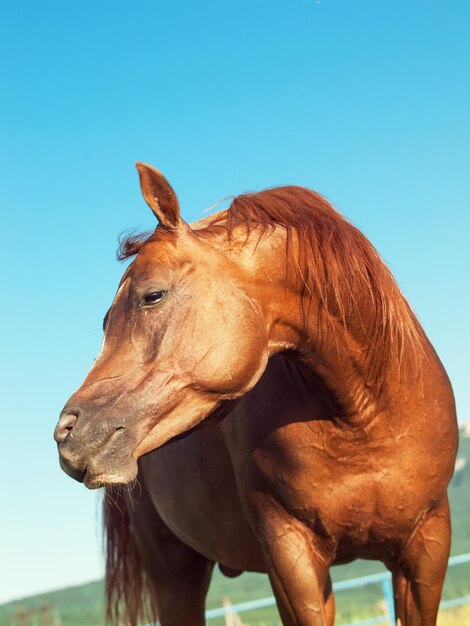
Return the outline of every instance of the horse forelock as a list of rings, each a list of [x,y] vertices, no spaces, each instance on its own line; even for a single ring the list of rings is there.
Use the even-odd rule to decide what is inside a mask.
[[[117,258],[119,261],[123,261],[136,255],[153,233],[148,231],[146,232],[139,233],[133,232],[124,232],[119,238],[119,242],[118,249],[116,253]]]

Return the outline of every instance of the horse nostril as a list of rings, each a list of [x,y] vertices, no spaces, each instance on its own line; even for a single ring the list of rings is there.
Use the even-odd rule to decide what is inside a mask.
[[[54,437],[55,441],[59,444],[63,443],[73,429],[78,419],[79,415],[79,410],[73,410],[62,415],[59,420],[54,432]]]

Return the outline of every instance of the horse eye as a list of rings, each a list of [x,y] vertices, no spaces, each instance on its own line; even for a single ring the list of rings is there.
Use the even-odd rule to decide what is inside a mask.
[[[153,292],[146,293],[142,299],[142,305],[145,306],[157,304],[163,299],[167,292],[165,291],[153,291]]]

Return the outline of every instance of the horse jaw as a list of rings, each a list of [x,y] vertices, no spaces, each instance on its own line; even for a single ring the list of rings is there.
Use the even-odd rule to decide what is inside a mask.
[[[232,391],[227,394],[196,393],[190,389],[186,389],[180,402],[176,402],[166,413],[151,425],[147,422],[140,426],[140,441],[133,453],[135,459],[162,446],[197,427],[203,427],[206,420],[212,425],[215,421],[219,421],[227,415],[239,399],[254,387],[265,371],[268,360],[268,353],[262,353],[258,367],[249,380],[236,392]]]

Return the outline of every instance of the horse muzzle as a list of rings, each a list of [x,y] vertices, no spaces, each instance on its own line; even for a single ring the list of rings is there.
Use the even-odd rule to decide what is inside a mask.
[[[58,446],[60,466],[68,475],[92,489],[111,484],[123,484],[131,482],[137,474],[137,464],[132,454],[133,447],[132,440],[127,429],[122,423],[114,424],[109,420],[99,420],[96,415],[94,420],[86,419],[83,409],[65,407],[53,434]]]

